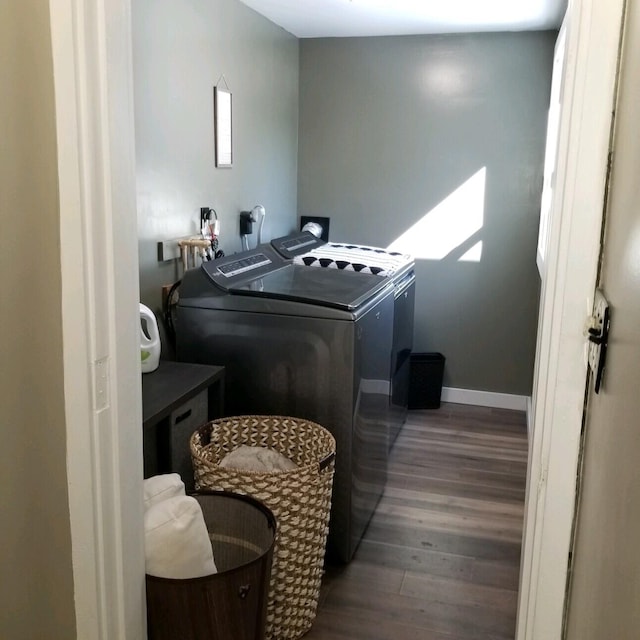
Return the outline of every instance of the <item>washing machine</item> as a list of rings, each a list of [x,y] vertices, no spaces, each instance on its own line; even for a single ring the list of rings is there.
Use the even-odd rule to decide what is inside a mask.
[[[386,482],[391,417],[389,403],[391,380],[389,365],[394,335],[394,286],[390,280],[367,274],[325,269],[311,269],[284,258],[270,244],[210,262],[184,273],[175,320],[177,357],[181,361],[225,365],[225,411],[226,415],[263,414],[287,415],[312,420],[327,428],[336,438],[337,450],[328,544],[331,555],[344,562],[349,562],[375,509]]]
[[[410,376],[410,357],[413,346],[415,295],[415,281],[414,258],[410,255],[377,247],[345,243],[328,242],[306,231],[300,231],[271,241],[272,245],[280,255],[298,265],[309,267],[352,272],[364,275],[373,275],[390,280],[394,288],[394,322],[392,352],[390,361],[391,381],[389,398],[390,424],[389,448],[391,448],[407,418]]]

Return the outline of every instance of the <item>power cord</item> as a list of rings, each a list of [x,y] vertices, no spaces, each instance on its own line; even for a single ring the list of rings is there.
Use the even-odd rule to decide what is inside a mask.
[[[176,335],[173,312],[178,300],[178,290],[181,284],[181,278],[172,285],[163,303],[163,314],[167,336],[174,348],[176,344]]]

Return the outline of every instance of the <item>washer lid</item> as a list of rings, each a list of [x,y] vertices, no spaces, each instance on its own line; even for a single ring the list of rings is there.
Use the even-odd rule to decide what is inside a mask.
[[[235,294],[295,301],[347,310],[354,310],[390,284],[388,280],[367,274],[329,269],[309,269],[303,266],[291,264],[290,265],[247,282],[230,288],[230,293]]]
[[[292,257],[295,264],[315,267],[319,267],[373,274],[383,277],[392,277],[412,266],[414,261],[412,256],[380,248],[361,245],[328,243],[314,247],[305,253],[297,253]]]

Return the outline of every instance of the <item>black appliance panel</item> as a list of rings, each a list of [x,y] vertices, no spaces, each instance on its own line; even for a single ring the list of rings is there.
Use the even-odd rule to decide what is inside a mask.
[[[223,292],[228,292],[232,288],[254,280],[259,277],[278,270],[291,264],[285,260],[268,244],[264,244],[254,249],[234,254],[203,263],[201,268],[211,282]]]
[[[271,240],[271,246],[284,258],[289,260],[293,259],[296,255],[300,255],[308,252],[319,246],[326,244],[326,242],[307,231],[302,231]]]

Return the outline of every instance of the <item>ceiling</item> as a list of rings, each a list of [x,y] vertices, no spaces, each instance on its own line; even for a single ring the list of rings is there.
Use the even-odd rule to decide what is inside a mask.
[[[240,0],[246,5],[299,38],[372,36],[472,32],[542,30],[559,28],[568,0]]]

